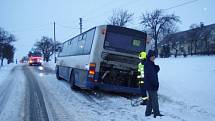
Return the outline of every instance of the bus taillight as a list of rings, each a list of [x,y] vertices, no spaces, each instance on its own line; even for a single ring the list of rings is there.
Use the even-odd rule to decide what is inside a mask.
[[[94,76],[96,72],[95,73],[95,69],[96,65],[92,63],[91,63],[89,67],[88,76],[88,77],[90,81],[94,81]]]
[[[89,70],[89,74],[91,75],[95,75],[95,70]]]

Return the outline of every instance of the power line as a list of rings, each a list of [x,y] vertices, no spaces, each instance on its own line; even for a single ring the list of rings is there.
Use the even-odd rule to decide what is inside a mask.
[[[161,9],[165,11],[168,10],[182,6],[193,3],[199,1],[197,0],[192,0],[185,2],[171,7],[163,9]],[[95,13],[94,15],[87,18],[85,19],[89,19],[84,21],[87,21],[90,19],[93,19],[94,18],[102,15],[103,14],[109,13],[111,10],[109,9],[105,11],[96,15]],[[120,6],[125,6],[133,4],[136,4],[141,1],[135,1],[135,2],[132,0],[133,1],[129,1],[123,4],[120,4]]]
[[[116,2],[116,0],[112,0],[110,1],[109,1],[103,4],[98,7],[95,8],[95,7],[87,12],[88,13],[83,14],[86,16],[98,10],[104,9],[104,5],[106,7],[112,5],[113,2],[117,3]],[[117,0],[117,2],[118,2],[118,1]]]
[[[142,0],[138,0],[134,1],[133,0],[129,0],[129,1],[122,3],[118,4],[118,5],[111,9],[109,8],[110,9],[106,9],[106,11],[104,11],[101,13],[95,14],[92,16],[85,18],[85,20],[82,20],[88,22],[95,24],[93,23],[98,23],[95,21],[95,17],[96,18],[100,17],[98,16],[102,17],[102,15],[106,15],[105,18],[106,16],[107,18],[107,13],[109,13],[114,10],[118,8],[121,8],[126,10],[126,7],[129,6],[130,7],[135,5],[136,4],[140,4],[138,3],[142,2]],[[103,24],[108,21],[103,21],[102,25]]]
[[[88,19],[92,19],[99,16],[104,15],[107,13],[111,12],[112,11],[114,10],[112,9],[107,9],[107,10],[103,12],[98,14],[94,14],[94,15],[87,18]],[[114,7],[116,8],[120,8],[118,7],[130,5],[135,3],[137,3],[132,0],[131,0],[127,2],[119,5],[120,6]]]
[[[62,42],[66,41],[70,39],[75,35],[73,33],[71,34],[64,39],[62,39]]]
[[[161,9],[165,11],[168,10],[179,7],[189,4],[199,1],[197,0],[190,0],[192,1],[188,1],[174,6],[164,9]]]
[[[56,25],[58,25],[60,27],[70,29],[80,29],[77,27],[67,25],[63,25],[63,24],[56,23]]]

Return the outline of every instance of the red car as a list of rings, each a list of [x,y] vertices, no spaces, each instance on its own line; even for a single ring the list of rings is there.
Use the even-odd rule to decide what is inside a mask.
[[[41,66],[43,61],[42,54],[39,52],[29,52],[28,58],[29,56],[28,62],[30,66],[32,65],[36,65]]]

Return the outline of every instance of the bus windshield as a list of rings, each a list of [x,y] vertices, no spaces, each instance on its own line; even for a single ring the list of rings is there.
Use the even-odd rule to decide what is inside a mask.
[[[145,50],[145,46],[146,34],[143,32],[138,31],[130,29],[124,28],[118,28],[118,30],[111,28],[112,29],[107,30],[107,31],[104,44],[104,48],[108,50],[116,51],[121,52],[135,54],[139,53],[141,51]]]

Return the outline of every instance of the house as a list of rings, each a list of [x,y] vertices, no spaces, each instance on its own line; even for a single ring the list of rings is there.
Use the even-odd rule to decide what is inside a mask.
[[[215,54],[215,24],[213,24],[205,26],[202,23],[199,27],[192,29],[176,33],[167,35],[158,45],[159,52],[162,56],[162,54],[166,48],[170,48],[169,49],[170,54],[174,54],[175,56],[180,55],[187,55],[206,54]]]

